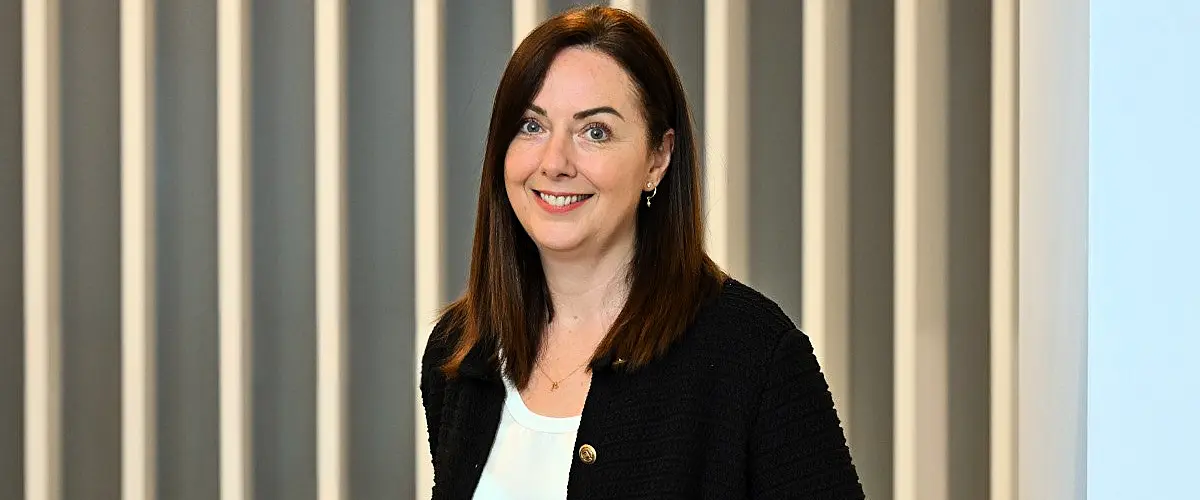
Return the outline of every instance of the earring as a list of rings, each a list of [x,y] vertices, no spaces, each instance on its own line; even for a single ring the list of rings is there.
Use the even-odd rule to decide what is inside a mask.
[[[657,193],[657,186],[651,182],[647,182],[647,189],[653,189],[652,193],[646,198],[646,206],[649,207],[651,206],[651,200]]]

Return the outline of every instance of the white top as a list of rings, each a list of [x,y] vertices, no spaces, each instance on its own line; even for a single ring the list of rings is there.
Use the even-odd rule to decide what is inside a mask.
[[[565,499],[580,416],[562,418],[548,417],[536,414],[527,407],[517,389],[505,378],[507,397],[496,437],[473,498],[477,500],[560,500]]]

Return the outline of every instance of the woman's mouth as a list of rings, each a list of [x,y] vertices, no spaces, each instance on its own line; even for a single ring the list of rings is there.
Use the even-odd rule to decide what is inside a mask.
[[[583,194],[553,193],[534,190],[541,206],[551,212],[556,213],[562,213],[574,209],[590,198],[592,194]]]

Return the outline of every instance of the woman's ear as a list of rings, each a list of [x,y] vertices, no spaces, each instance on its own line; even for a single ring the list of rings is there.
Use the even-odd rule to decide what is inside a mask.
[[[666,171],[669,166],[674,146],[675,133],[672,128],[664,133],[659,147],[652,151],[652,162],[649,175],[655,185],[664,178]]]

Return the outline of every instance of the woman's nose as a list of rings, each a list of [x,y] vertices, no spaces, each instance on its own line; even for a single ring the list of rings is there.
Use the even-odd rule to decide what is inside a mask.
[[[574,177],[576,170],[570,150],[571,144],[571,140],[570,136],[562,137],[556,137],[552,136],[546,143],[543,152],[540,165],[543,175],[550,177]]]

